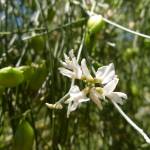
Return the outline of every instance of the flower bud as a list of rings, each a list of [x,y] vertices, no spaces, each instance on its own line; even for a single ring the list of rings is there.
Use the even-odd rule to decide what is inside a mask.
[[[85,45],[87,49],[91,51],[95,49],[96,46],[97,34],[103,27],[104,26],[104,22],[101,15],[95,15],[91,16],[88,20],[87,25],[87,31],[85,37]]]
[[[32,127],[27,121],[23,120],[19,125],[16,131],[14,138],[14,145],[13,149],[16,150],[31,150],[33,145],[34,139],[34,131]]]
[[[104,25],[104,22],[101,15],[94,15],[90,17],[87,23],[87,27],[89,32],[91,33],[89,34],[94,34],[100,31]]]
[[[23,72],[17,68],[11,67],[6,67],[1,69],[0,70],[0,86],[7,87],[14,87],[18,85],[23,82],[24,79]]]
[[[60,103],[50,104],[49,103],[45,103],[48,108],[51,109],[62,109],[63,107]]]

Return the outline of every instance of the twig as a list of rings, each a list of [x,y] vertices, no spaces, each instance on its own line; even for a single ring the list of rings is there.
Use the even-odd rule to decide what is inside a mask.
[[[150,144],[150,139],[145,132],[132,121],[123,111],[116,102],[112,101],[111,101],[115,107],[124,118],[133,128],[139,132],[139,134],[141,134],[144,138],[147,143]]]
[[[107,19],[103,17],[103,20],[108,23],[116,27],[128,32],[142,37],[150,39],[150,36],[139,32],[135,31],[132,30],[122,26],[118,24]]]

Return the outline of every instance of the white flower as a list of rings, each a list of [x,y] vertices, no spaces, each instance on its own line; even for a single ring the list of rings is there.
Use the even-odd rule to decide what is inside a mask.
[[[59,69],[60,73],[64,75],[65,76],[69,77],[70,78],[77,79],[81,79],[82,73],[82,72],[81,68],[76,59],[76,58],[73,53],[73,51],[72,49],[69,53],[69,58],[65,53],[64,55],[65,61],[63,62],[64,61],[60,61],[63,66],[64,67],[60,67]]]
[[[101,83],[102,84],[106,84],[112,80],[116,77],[115,73],[114,64],[112,63],[110,64],[109,65],[98,68],[97,72],[95,73],[96,79],[97,81],[98,79]]]
[[[105,96],[112,100],[117,102],[118,103],[122,104],[122,98],[126,98],[126,95],[124,93],[118,92],[113,92],[116,87],[117,83],[118,83],[118,79],[116,77],[115,73],[114,64],[113,63],[109,64],[109,65],[98,68],[97,72],[95,74],[95,79],[96,83],[100,83],[100,87],[92,87],[90,90],[90,94],[89,94],[92,101],[100,108],[101,108],[101,101],[100,101],[101,99],[105,100]]]
[[[81,66],[83,74],[82,78],[84,78],[88,81],[93,81],[94,80],[91,74],[90,73],[90,72],[86,64],[86,60],[84,59],[82,59],[81,64]]]
[[[71,112],[77,109],[78,106],[79,108],[80,103],[85,102],[90,100],[90,99],[86,97],[86,95],[88,91],[86,90],[89,90],[85,88],[84,90],[80,91],[79,87],[75,85],[70,89],[69,93],[70,97],[66,102],[67,103],[68,103],[67,117],[69,117],[70,112]]]
[[[119,92],[113,92],[116,87],[118,83],[119,79],[115,77],[115,78],[103,87],[103,95],[110,99],[111,100],[117,103],[122,104],[123,104],[123,99],[127,99],[127,95],[125,93]]]

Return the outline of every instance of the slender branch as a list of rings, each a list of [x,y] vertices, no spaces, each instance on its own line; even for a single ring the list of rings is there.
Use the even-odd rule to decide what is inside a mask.
[[[118,24],[107,19],[103,17],[103,20],[108,23],[116,27],[128,32],[142,37],[150,39],[150,36],[139,32],[135,31],[132,30],[122,26]]]
[[[60,104],[64,102],[68,97],[69,96],[69,92],[67,93],[59,100],[54,104],[45,103],[48,108],[53,109],[62,109],[62,106]]]
[[[139,132],[139,134],[141,134],[144,138],[147,143],[150,144],[150,139],[145,132],[132,121],[123,111],[116,102],[112,101],[111,101],[115,107],[124,118],[133,128]]]
[[[69,92],[65,94],[60,100],[56,102],[56,104],[64,102],[68,97],[69,96]]]

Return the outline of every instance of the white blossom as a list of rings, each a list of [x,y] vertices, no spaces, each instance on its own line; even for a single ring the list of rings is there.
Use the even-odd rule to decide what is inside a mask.
[[[92,101],[100,108],[101,108],[101,101],[99,100],[105,100],[105,96],[106,97],[110,99],[115,102],[120,103],[118,104],[123,104],[123,99],[127,99],[127,95],[125,93],[119,92],[113,92],[115,89],[117,85],[119,80],[116,75],[115,72],[114,64],[112,63],[109,64],[109,65],[98,68],[98,69],[95,74],[95,81],[100,84],[99,87],[95,87],[95,86],[91,88],[89,94]],[[86,71],[86,73],[89,77],[91,76],[89,72],[90,71]]]
[[[71,112],[77,109],[78,106],[79,108],[79,105],[83,102],[89,101],[90,99],[86,97],[87,91],[89,89],[85,89],[81,91],[80,90],[78,86],[74,85],[70,90],[69,93],[70,97],[71,98],[67,99],[66,103],[68,103],[67,117],[69,117],[70,112]]]
[[[93,81],[94,80],[91,74],[90,73],[90,72],[87,66],[86,61],[85,59],[82,59],[81,64],[81,66],[83,74],[82,78],[84,78],[88,81]]]
[[[90,98],[100,109],[101,107],[101,100],[106,100],[105,97],[117,103],[122,104],[123,104],[123,99],[127,99],[127,95],[125,93],[119,92],[114,92],[119,80],[116,75],[115,72],[114,64],[112,63],[108,64],[110,65],[103,66],[99,68],[98,69],[95,74],[95,77],[92,76],[88,68],[86,63],[86,59],[83,58],[81,61],[81,67],[78,63],[73,53],[73,49],[69,52],[69,56],[68,57],[65,53],[64,55],[65,61],[61,61],[61,65],[62,63],[63,67],[59,68],[60,71],[63,75],[73,79],[79,79],[83,81],[86,81],[86,88],[83,90],[81,92],[78,86],[73,86],[70,91],[69,93],[70,97],[67,101],[68,105],[68,109],[67,116],[69,116],[70,112],[71,112],[77,109],[77,108],[80,104],[80,103],[90,100],[88,99]],[[86,95],[88,94],[89,98],[87,97]],[[87,89],[89,90],[84,90]]]
[[[80,65],[78,63],[76,58],[73,53],[73,51],[72,49],[69,53],[69,58],[65,53],[64,55],[65,61],[60,61],[60,63],[64,66],[59,68],[60,73],[64,75],[65,76],[69,77],[70,78],[77,79],[81,79],[82,73],[82,71]]]

